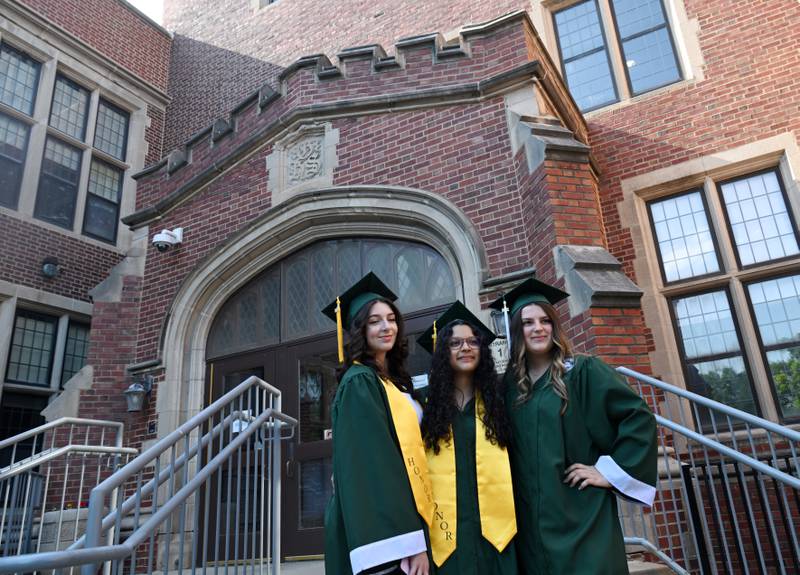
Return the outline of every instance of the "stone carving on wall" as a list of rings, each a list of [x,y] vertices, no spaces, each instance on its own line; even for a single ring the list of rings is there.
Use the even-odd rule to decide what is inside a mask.
[[[329,123],[309,123],[295,128],[274,142],[272,153],[267,157],[266,166],[269,174],[268,183],[273,205],[280,204],[295,195],[304,191],[333,186],[333,171],[338,164],[336,149],[340,132]]]
[[[323,137],[310,137],[299,141],[288,150],[287,180],[289,185],[293,185],[310,180],[322,174],[323,160]]]

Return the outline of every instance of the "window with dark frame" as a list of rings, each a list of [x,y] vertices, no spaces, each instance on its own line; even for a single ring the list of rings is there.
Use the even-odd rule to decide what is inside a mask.
[[[675,335],[688,389],[750,413],[761,412],[748,361],[761,361],[769,375],[771,389],[781,420],[800,421],[800,275],[765,277],[744,282],[744,301],[738,293],[735,299],[728,286],[720,285],[720,281],[735,281],[739,271],[800,256],[795,222],[779,169],[775,168],[709,184],[707,189],[699,188],[648,201],[647,209],[664,285],[667,289],[687,281],[698,287],[687,294],[682,288],[678,295],[668,297]],[[752,323],[759,340],[761,358],[747,357],[736,317]],[[735,257],[734,270],[724,270],[716,233],[727,236]],[[714,187],[720,200],[722,224],[713,229],[707,195]],[[708,417],[700,413],[700,424],[706,429]],[[697,280],[707,279],[714,281],[713,288]]]
[[[682,74],[672,33],[663,0],[583,0],[553,12],[553,23],[564,77],[572,95],[581,110],[586,112],[617,102],[620,98],[617,76],[614,72],[616,59],[608,49],[608,42],[615,42],[619,47],[622,62],[616,63],[624,71],[627,89],[632,97],[680,81]],[[613,26],[605,27],[603,15],[609,10],[608,20],[613,21]]]
[[[5,43],[0,43],[0,205],[13,209],[17,209],[27,151],[30,129],[29,125],[8,113],[3,113],[2,108],[6,106],[29,117],[32,116],[38,85],[41,65],[37,61]]]
[[[88,351],[90,326],[86,324],[70,320],[66,339],[63,358],[61,380],[61,387],[85,365]]]
[[[726,213],[729,232],[736,248],[736,255],[739,266],[745,268],[757,264],[796,256],[799,252],[797,234],[793,219],[787,207],[786,197],[781,178],[775,169],[721,183],[718,186]]]
[[[46,141],[34,214],[38,218],[64,228],[71,229],[73,225],[81,169],[82,153],[80,149],[49,135]]]
[[[747,284],[747,293],[751,309],[757,328],[760,346],[781,415],[784,420],[800,420],[800,275],[792,275]]]
[[[0,43],[0,102],[28,116],[32,116],[38,86],[41,64],[26,54],[4,43]]]
[[[698,294],[673,298],[671,304],[675,329],[681,352],[687,386],[689,390],[749,413],[758,414],[752,382],[742,348],[740,336],[727,290],[721,289]],[[704,426],[710,423],[701,412],[700,419]]]
[[[13,209],[17,209],[22,180],[30,130],[27,125],[7,115],[0,113],[0,205]]]
[[[93,133],[87,134],[92,103],[92,92],[59,70],[49,92],[48,133],[44,146],[33,214],[36,218],[70,230],[78,231],[75,216],[78,199],[85,204],[80,232],[85,235],[109,243],[116,243],[129,135],[130,113],[102,96],[98,98]],[[33,111],[39,87],[41,63],[3,41],[0,45],[0,206],[17,210],[27,159]],[[92,149],[85,162],[83,158],[87,149]],[[31,116],[29,122],[21,115]]]
[[[702,190],[692,190],[685,193],[649,202],[648,207],[652,227],[656,236],[656,242],[664,284],[691,278],[695,278],[715,274],[721,270],[716,238],[709,221],[706,201]]]
[[[662,0],[610,0],[617,35],[620,46],[629,88],[632,95],[637,95],[680,81],[681,75],[675,48]]]
[[[49,125],[59,131],[79,141],[85,141],[89,102],[89,92],[77,83],[59,74],[56,79],[50,113]]]
[[[597,0],[587,0],[554,13],[554,22],[562,63],[563,72],[570,91],[580,109],[586,111],[604,106],[617,101],[618,99]]]
[[[49,388],[59,318],[26,310],[17,310],[15,320],[6,373],[6,381]]]

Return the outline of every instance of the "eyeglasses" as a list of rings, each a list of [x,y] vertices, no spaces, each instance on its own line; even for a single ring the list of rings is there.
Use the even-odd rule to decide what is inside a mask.
[[[480,345],[480,340],[476,337],[471,337],[469,338],[453,338],[449,339],[448,343],[448,347],[453,351],[461,349],[466,342],[467,347],[473,349],[477,349]]]

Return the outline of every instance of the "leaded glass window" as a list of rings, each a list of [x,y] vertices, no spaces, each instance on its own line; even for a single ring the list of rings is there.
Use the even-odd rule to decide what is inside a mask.
[[[125,160],[129,117],[128,113],[106,101],[101,99],[98,108],[97,121],[95,130],[94,147],[120,160]]]
[[[84,233],[91,236],[114,243],[116,239],[117,225],[119,217],[119,203],[122,189],[123,175],[123,170],[93,158],[90,170],[84,222]]]
[[[0,205],[14,209],[17,207],[24,169],[24,165],[30,129],[27,125],[7,115],[0,113]]]
[[[24,310],[18,310],[15,318],[6,376],[6,380],[10,382],[27,384],[48,387],[50,382],[53,354],[56,340],[57,318]]]
[[[711,274],[720,271],[720,267],[714,237],[709,223],[702,190],[698,190],[649,203],[649,208],[657,243],[665,283]]]
[[[661,0],[612,0],[611,5],[614,12],[617,30],[632,94],[636,95],[678,81],[681,77],[669,27]]]
[[[35,217],[69,229],[72,227],[80,175],[81,157],[81,151],[77,148],[52,137],[48,137],[46,142],[35,209]]]
[[[38,84],[40,64],[30,57],[2,42],[0,46],[0,102],[28,115],[32,115]]]
[[[748,284],[748,293],[758,329],[760,341],[781,413],[784,418],[800,418],[800,274]]]
[[[750,413],[757,413],[751,382],[741,347],[736,323],[732,312],[728,293],[724,290],[714,290],[706,293],[672,299],[672,306],[679,341],[682,349],[688,390]],[[701,417],[701,423],[708,424],[704,413]]]
[[[78,140],[84,141],[85,136],[89,102],[89,92],[78,84],[62,76],[58,76],[55,83],[49,123],[54,128]]]
[[[595,0],[588,0],[556,12],[554,19],[564,73],[570,92],[580,108],[585,111],[609,104],[618,100],[610,64],[598,6]]]
[[[725,205],[733,238],[741,266],[746,266],[796,255],[800,252],[792,218],[787,208],[780,178],[775,170],[749,176],[721,184],[720,189]]]
[[[89,338],[89,326],[85,324],[70,321],[68,328],[62,367],[61,384],[62,386],[76,373],[85,365],[88,352]]]
[[[421,244],[391,240],[365,239],[341,239],[319,242],[301,250],[261,274],[228,300],[215,318],[208,343],[208,356],[212,358],[329,332],[336,326],[320,312],[339,293],[370,271],[376,272],[398,296],[398,306],[405,314],[451,302],[457,297],[452,272],[442,256],[429,247]]]

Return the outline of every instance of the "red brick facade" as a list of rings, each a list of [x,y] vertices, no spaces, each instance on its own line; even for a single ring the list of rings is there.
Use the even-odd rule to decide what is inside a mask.
[[[508,12],[530,8],[528,0],[495,0],[491,2],[464,2],[452,0],[426,4],[423,10],[415,0],[394,1],[376,0],[366,3],[360,0],[344,0],[332,8],[322,8],[313,0],[295,0],[275,3],[258,10],[251,1],[178,0],[165,2],[165,26],[175,32],[170,91],[171,101],[168,118],[167,150],[177,147],[192,135],[226,114],[242,99],[265,82],[274,82],[282,70],[302,55],[325,54],[332,58],[346,47],[379,44],[390,50],[397,39],[432,32],[452,33],[464,24],[485,22]]]
[[[614,110],[593,114],[587,120],[591,132],[592,150],[600,168],[603,210],[609,237],[609,250],[624,263],[626,273],[635,281],[632,263],[634,255],[628,226],[620,220],[617,204],[621,199],[620,180],[712,153],[733,148],[785,132],[800,136],[800,76],[797,72],[800,61],[800,6],[790,0],[756,2],[685,0],[687,16],[698,21],[700,46],[704,65],[702,81],[689,81],[660,93],[652,94]]]
[[[162,91],[166,91],[168,82],[171,39],[168,33],[156,26],[124,2],[117,0],[85,0],[66,2],[51,0],[21,0],[26,5],[98,51],[111,60]]]
[[[115,252],[37,225],[4,215],[0,213],[0,246],[16,246],[13,251],[4,253],[0,261],[0,279],[84,301],[89,301],[89,291],[106,278],[111,269],[124,257]],[[58,276],[52,279],[45,278],[41,273],[42,263],[45,257],[54,257],[58,259],[61,271]]]

